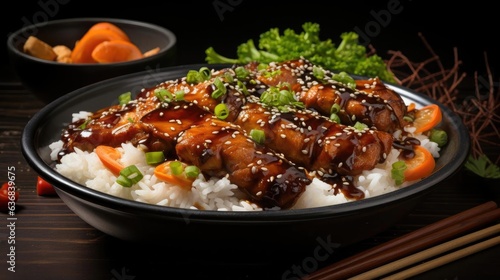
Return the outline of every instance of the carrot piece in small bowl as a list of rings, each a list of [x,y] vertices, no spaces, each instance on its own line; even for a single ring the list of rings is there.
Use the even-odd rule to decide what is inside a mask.
[[[134,44],[130,42],[121,40],[111,40],[102,42],[95,47],[91,54],[92,58],[99,63],[106,63],[121,62],[139,59],[143,57],[141,50]]]
[[[105,41],[118,40],[122,40],[122,37],[116,33],[112,31],[104,29],[94,30],[86,33],[76,44],[71,54],[71,59],[73,63],[96,63],[97,61],[92,57],[92,53],[96,46]]]
[[[97,30],[106,30],[114,32],[122,38],[122,40],[129,41],[130,41],[130,39],[126,33],[120,28],[114,24],[113,24],[109,22],[100,22],[95,24],[86,32],[91,32]]]

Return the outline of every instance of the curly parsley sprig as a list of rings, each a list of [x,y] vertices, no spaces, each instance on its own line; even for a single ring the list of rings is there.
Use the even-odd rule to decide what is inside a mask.
[[[341,72],[370,77],[378,77],[387,82],[395,82],[395,77],[381,57],[375,54],[368,55],[366,47],[360,44],[358,34],[354,32],[347,32],[340,34],[341,41],[337,46],[331,39],[321,40],[319,35],[320,27],[318,23],[307,22],[302,25],[303,31],[298,33],[291,29],[286,29],[282,34],[278,28],[272,28],[259,36],[258,47],[252,39],[237,46],[237,58],[229,58],[217,53],[213,47],[206,48],[206,61],[211,64],[219,63],[240,64],[245,64],[251,62],[260,62],[265,63],[286,61],[303,57],[314,63],[332,71]]]

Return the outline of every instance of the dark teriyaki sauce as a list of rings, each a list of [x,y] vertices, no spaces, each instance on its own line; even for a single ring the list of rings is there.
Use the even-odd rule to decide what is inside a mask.
[[[414,146],[416,146],[420,145],[420,141],[418,139],[411,137],[406,137],[405,139],[401,140],[396,140],[396,138],[393,142],[393,147],[399,150],[400,152],[399,158],[403,160],[408,159],[412,159],[415,155],[414,150]]]
[[[357,188],[354,184],[352,176],[343,176],[337,173],[329,174],[324,173],[320,178],[322,181],[331,185],[334,191],[335,196],[341,192],[346,198],[351,199],[359,200],[364,198],[365,196],[364,192]]]

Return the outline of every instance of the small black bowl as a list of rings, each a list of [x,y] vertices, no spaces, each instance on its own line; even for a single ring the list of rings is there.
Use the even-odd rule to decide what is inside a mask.
[[[33,116],[24,129],[22,137],[22,153],[31,167],[54,186],[61,199],[79,216],[89,224],[101,231],[117,238],[124,240],[180,247],[185,250],[190,247],[198,252],[231,248],[244,252],[256,251],[275,258],[284,255],[291,251],[308,250],[320,246],[325,250],[329,250],[361,241],[385,230],[406,216],[426,195],[459,170],[467,157],[470,145],[469,134],[459,118],[449,109],[428,97],[399,86],[389,85],[406,100],[422,106],[432,103],[440,104],[443,114],[441,127],[448,132],[449,142],[441,151],[433,174],[423,180],[412,185],[392,192],[363,200],[316,208],[269,211],[244,212],[204,211],[151,205],[117,197],[94,190],[74,182],[55,171],[50,156],[50,144],[60,139],[61,131],[71,118],[72,113],[82,111],[94,111],[117,102],[117,96],[126,91],[136,94],[143,87],[149,87],[160,82],[185,76],[189,70],[199,69],[203,66],[218,68],[212,64],[169,67],[154,73],[136,73],[99,82],[77,90],[51,103]]]
[[[34,93],[41,100],[48,103],[78,88],[106,79],[131,73],[157,69],[173,65],[175,57],[176,36],[169,30],[160,26],[144,22],[123,19],[105,18],[72,18],[38,23],[23,28],[14,32],[8,37],[7,46],[10,60],[15,72],[24,86]],[[51,61],[37,58],[27,54],[23,50],[23,46],[29,36],[34,36],[52,46],[59,45],[64,45],[70,48],[76,43],[91,26],[99,22],[110,22],[121,28],[129,37],[131,41],[143,52],[159,47],[160,51],[155,55],[132,61],[116,63],[97,64],[81,63],[76,64]]]

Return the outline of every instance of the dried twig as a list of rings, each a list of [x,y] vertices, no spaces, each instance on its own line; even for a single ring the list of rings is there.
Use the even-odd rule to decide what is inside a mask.
[[[494,81],[486,53],[484,54],[487,78],[480,76],[476,70],[474,74],[474,94],[470,95],[463,91],[459,93],[459,88],[467,75],[459,69],[462,63],[458,57],[458,51],[454,47],[454,62],[452,66],[447,68],[442,62],[421,33],[419,35],[430,54],[429,58],[420,62],[412,61],[400,51],[389,51],[390,58],[386,60],[387,65],[397,77],[397,82],[404,86],[425,94],[447,106],[461,117],[470,134],[472,143],[471,155],[476,158],[484,154],[488,155],[496,165],[500,162],[500,154],[487,154],[488,147],[499,147],[500,131],[499,127],[500,117],[500,90],[495,91]]]

